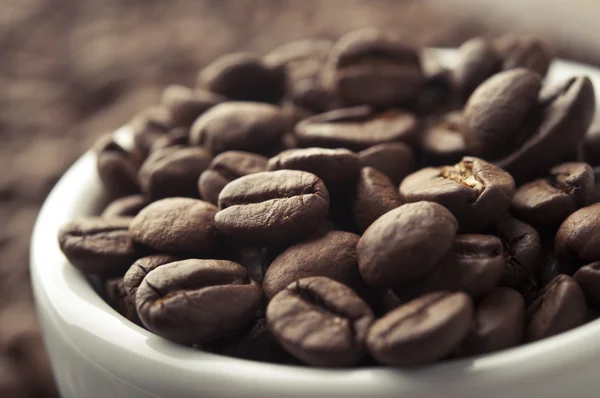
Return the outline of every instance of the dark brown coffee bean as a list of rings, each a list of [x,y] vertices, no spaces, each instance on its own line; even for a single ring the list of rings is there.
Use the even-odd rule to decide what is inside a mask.
[[[368,330],[374,320],[374,316],[367,304],[345,285],[325,277],[312,277],[299,280],[290,284],[272,299],[267,308],[267,319],[269,327],[274,336],[289,353],[306,363],[317,366],[348,366],[356,364],[365,354],[364,341]]]
[[[354,222],[361,233],[365,231],[372,223],[385,213],[398,207],[402,204],[398,191],[390,179],[375,169],[370,167],[364,167],[360,173],[357,182],[353,208],[353,216]]]
[[[179,261],[181,258],[168,254],[156,254],[144,257],[143,257],[135,261],[127,271],[123,279],[123,287],[129,301],[135,310],[135,300],[138,288],[147,274],[158,267],[172,262]]]
[[[282,152],[269,160],[267,170],[271,171],[285,169],[305,171],[314,174],[322,180],[330,192],[349,187],[353,185],[360,170],[360,162],[356,154],[346,149],[306,148],[304,149],[293,149]]]
[[[573,278],[581,288],[588,302],[595,306],[600,306],[600,262],[594,262],[580,268],[573,276]]]
[[[303,39],[290,42],[277,47],[269,52],[263,57],[263,61],[269,68],[277,70],[283,73],[288,72],[296,67],[298,63],[305,61],[318,60],[324,61],[333,44],[332,40],[321,38],[315,38],[313,39]]]
[[[183,126],[188,127],[203,113],[210,108],[219,103],[224,102],[226,98],[208,91],[200,90],[196,90],[180,85],[169,85],[163,92],[161,98],[161,104],[170,111],[173,124],[177,126]]]
[[[267,246],[288,243],[313,233],[325,219],[329,206],[329,194],[323,182],[313,174],[294,170],[280,170],[280,171],[256,173],[239,178],[228,184],[219,195],[219,211],[215,218],[215,225],[222,233],[240,242]]]
[[[407,301],[434,291],[464,291],[472,297],[478,299],[490,292],[500,281],[504,273],[503,245],[499,238],[491,235],[466,234],[457,235],[450,250],[434,268],[423,278],[407,285],[397,287],[393,290],[401,300]]]
[[[356,151],[365,149],[382,143],[397,142],[415,143],[417,139],[417,120],[412,114],[398,110],[388,110],[382,113],[375,113],[369,106],[358,106],[350,108],[339,109],[307,118],[296,125],[295,131],[299,146],[304,147],[345,148]]]
[[[578,162],[576,163],[566,163],[553,167],[550,171],[550,176],[546,179],[539,179],[521,186],[516,192],[510,209],[516,216],[537,227],[557,227],[572,213],[579,208],[587,204],[594,188],[594,175],[590,166],[585,163]]]
[[[150,152],[154,152],[161,149],[165,148],[174,147],[186,147],[189,143],[189,129],[186,127],[177,127],[172,129],[167,133],[156,139],[151,145]]]
[[[600,204],[596,204],[579,209],[568,217],[563,222],[557,232],[555,242],[555,248],[557,256],[561,262],[575,264],[579,266],[600,260],[600,243],[598,239],[600,236]]]
[[[202,173],[198,182],[198,189],[203,199],[213,204],[217,205],[220,192],[228,183],[243,176],[264,171],[267,169],[267,165],[268,159],[260,155],[239,151],[228,151],[219,155],[214,158],[206,171]]]
[[[534,228],[527,224],[505,214],[495,226],[497,236],[503,241],[504,249],[505,268],[501,283],[503,285],[509,287],[516,287],[525,281],[529,275],[537,271],[540,265],[541,245],[539,236],[537,232]]]
[[[244,268],[236,263],[224,260],[212,260],[190,259],[163,265],[148,273],[137,290],[136,299],[136,307],[141,320],[147,328],[155,333],[172,341],[183,344],[204,343],[231,335],[251,323],[260,304],[262,292],[258,284],[248,279]]]
[[[525,340],[529,342],[552,336],[579,326],[583,323],[587,313],[587,307],[584,295],[581,289],[575,281],[570,277],[566,275],[558,275],[545,287],[542,293],[527,309],[527,313],[529,320],[525,333]]]
[[[457,348],[468,333],[473,312],[473,305],[469,296],[464,293],[434,292],[407,303],[397,308],[375,322],[370,329],[367,338],[367,346],[370,353],[379,363],[396,366],[414,366],[427,364],[443,358]]]
[[[167,198],[155,202],[144,208],[132,221],[130,227],[130,233],[133,240],[141,244],[162,252],[185,255],[198,255],[210,253],[215,247],[215,229],[213,222],[217,208],[209,203],[200,200],[188,198]]]
[[[452,78],[461,99],[464,103],[477,87],[491,76],[499,71],[502,63],[500,56],[496,51],[491,43],[485,39],[480,37],[475,37],[468,40],[461,45],[459,49],[458,63],[454,68],[452,72]]]
[[[448,166],[422,169],[406,177],[400,186],[400,194],[405,202],[413,202],[425,200],[440,203],[451,211],[458,220],[462,230],[467,231],[477,230],[493,223],[507,210],[511,202],[515,189],[515,183],[511,176],[501,169],[480,159],[471,157],[464,157],[461,162],[453,166]]]
[[[267,271],[262,285],[265,295],[269,298],[273,297],[291,283],[300,279],[308,277],[321,276],[330,278],[351,287],[360,294],[364,284],[359,273],[356,252],[356,246],[360,238],[359,236],[348,232],[338,231],[330,231],[322,235],[309,239],[291,246],[273,260]]]
[[[351,105],[365,104],[374,106],[389,107],[409,100],[415,96],[424,80],[418,53],[414,47],[405,40],[373,29],[364,29],[349,33],[339,39],[332,48],[324,72],[326,86],[331,88],[344,104]]]
[[[357,246],[359,269],[363,278],[369,285],[379,288],[390,288],[415,281],[427,274],[442,258],[450,248],[458,228],[458,223],[452,214],[445,208],[438,204],[430,202],[419,202],[403,205],[385,214],[375,221],[364,233]]]
[[[106,302],[121,315],[132,322],[137,324],[141,324],[135,307],[135,303],[130,300],[124,285],[123,277],[117,277],[113,278],[106,279],[104,293]]]
[[[148,200],[144,195],[138,194],[126,196],[117,199],[110,203],[102,213],[101,216],[105,218],[122,217],[132,217],[138,214],[143,208],[149,204]]]
[[[527,35],[506,34],[494,40],[494,46],[503,60],[502,69],[507,70],[517,68],[527,68],[543,76],[545,75],[554,56],[553,52],[547,43],[535,37]]]
[[[104,188],[107,193],[110,197],[116,198],[137,193],[139,192],[139,187],[137,181],[137,168],[132,154],[119,145],[112,137],[112,135],[105,135],[99,139],[95,146],[97,171]]]
[[[515,346],[521,343],[525,326],[525,305],[524,300],[520,293],[512,289],[506,288],[495,288],[481,301],[475,310],[472,326],[460,349],[460,354],[465,356],[483,354],[501,350]]]
[[[357,153],[362,166],[374,168],[385,175],[396,185],[400,184],[403,178],[414,170],[415,166],[415,157],[412,149],[406,144],[398,142],[392,142],[373,146]]]
[[[190,144],[203,146],[216,154],[230,150],[238,150],[254,152],[266,149],[278,142],[286,130],[288,122],[280,108],[268,104],[245,102],[227,102],[215,106],[198,118],[191,128],[190,133]]]
[[[134,142],[136,150],[144,157],[150,152],[150,149],[155,141],[166,134],[175,127],[170,111],[164,107],[160,106],[153,106],[144,109],[131,119],[129,125],[133,131]]]
[[[266,66],[256,54],[240,52],[225,55],[218,58],[204,68],[198,75],[197,83],[199,87],[235,100],[244,101],[270,102],[274,103],[280,100],[284,93],[284,80],[282,74]]]
[[[169,197],[198,197],[197,183],[201,173],[207,169],[212,159],[211,154],[203,148],[197,147],[170,147],[158,150],[150,154],[140,169],[138,179],[143,192],[152,201]]]
[[[584,138],[583,147],[583,154],[585,162],[586,162],[592,166],[600,166],[600,121],[596,120],[589,128]]]
[[[60,229],[58,240],[62,251],[70,262],[76,267],[87,274],[96,274],[102,276],[122,276],[133,262],[144,255],[144,250],[134,244],[128,231],[132,218],[113,218],[109,219],[97,217],[81,217],[66,224]]]
[[[541,80],[538,74],[527,69],[520,68],[499,73],[491,77],[477,87],[467,102],[464,109],[465,125],[465,141],[468,152],[474,155],[490,160],[495,160],[508,155],[521,143],[525,123],[537,103],[538,94],[541,87]]]
[[[446,114],[437,122],[432,126],[424,131],[422,144],[427,164],[434,166],[438,166],[457,163],[467,154],[463,132],[463,117],[461,111],[453,111]]]

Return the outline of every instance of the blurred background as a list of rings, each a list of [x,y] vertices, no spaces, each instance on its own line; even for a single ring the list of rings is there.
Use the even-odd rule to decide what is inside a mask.
[[[0,397],[56,397],[38,330],[29,283],[28,266],[29,237],[39,208],[50,189],[67,167],[90,146],[99,135],[116,129],[143,107],[157,102],[162,88],[171,83],[193,85],[197,71],[219,54],[241,50],[263,53],[289,40],[320,36],[335,38],[350,30],[370,26],[402,32],[423,46],[456,46],[474,35],[492,36],[509,31],[534,33],[554,44],[560,57],[600,65],[600,30],[595,26],[600,15],[600,3],[594,0],[549,1],[441,0],[302,0],[0,0],[0,220],[3,226],[0,230]]]

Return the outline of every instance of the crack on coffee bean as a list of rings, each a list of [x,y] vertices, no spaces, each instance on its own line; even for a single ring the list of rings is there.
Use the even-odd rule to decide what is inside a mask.
[[[477,192],[478,196],[482,194],[485,189],[485,182],[481,180],[479,176],[473,173],[473,162],[463,161],[453,166],[443,166],[441,172],[441,177],[454,181],[473,189]],[[478,200],[476,196],[473,200],[474,201]]]

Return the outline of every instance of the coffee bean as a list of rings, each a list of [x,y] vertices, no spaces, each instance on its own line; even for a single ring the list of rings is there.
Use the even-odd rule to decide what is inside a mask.
[[[177,127],[172,129],[166,134],[161,136],[155,140],[152,144],[150,148],[150,152],[154,152],[164,148],[175,147],[183,147],[189,145],[189,129],[186,127]]]
[[[415,143],[417,139],[417,119],[411,114],[404,111],[391,109],[381,113],[376,113],[369,106],[357,106],[350,108],[338,109],[305,119],[296,125],[295,131],[299,146],[306,147],[345,148],[356,151],[365,149],[383,143],[398,142]]]
[[[293,149],[282,152],[269,160],[267,170],[271,171],[285,169],[306,171],[315,175],[323,181],[330,192],[349,187],[353,185],[360,170],[360,162],[356,154],[346,149],[307,148],[305,149]]]
[[[121,217],[132,217],[138,214],[143,208],[149,204],[148,200],[144,195],[138,194],[126,196],[117,199],[111,202],[102,213],[102,217],[106,218]]]
[[[358,363],[365,353],[364,342],[368,329],[374,320],[374,315],[368,306],[347,286],[325,277],[302,278],[290,284],[273,298],[267,308],[267,323],[274,336],[289,353],[306,363],[317,366],[349,366]]]
[[[559,228],[556,235],[555,246],[557,256],[561,262],[574,264],[579,266],[600,260],[600,245],[597,239],[600,237],[600,204],[596,204],[582,208],[578,210],[565,219]]]
[[[134,142],[136,150],[144,157],[148,154],[153,143],[159,138],[163,136],[173,128],[176,127],[169,110],[161,106],[154,106],[143,109],[128,123],[133,132]]]
[[[506,34],[499,37],[494,40],[494,46],[503,60],[502,69],[507,70],[517,68],[527,68],[543,76],[545,75],[548,69],[554,55],[552,50],[547,43],[535,37],[527,35]]]
[[[224,260],[210,260],[190,259],[162,265],[147,274],[136,293],[136,307],[141,320],[147,328],[155,333],[172,341],[183,344],[202,343],[218,339],[233,334],[251,323],[260,304],[262,292],[257,283],[248,279],[244,268],[236,263]]]
[[[200,90],[194,90],[184,86],[178,85],[169,85],[163,92],[161,98],[161,104],[170,111],[173,124],[177,126],[182,126],[189,127],[196,119],[200,115],[210,108],[219,103],[224,102],[226,98],[208,91]]]
[[[405,107],[419,116],[423,116],[431,114],[438,113],[443,111],[452,105],[454,94],[454,89],[450,70],[441,67],[433,72],[426,72],[425,76],[425,80],[416,95]]]
[[[502,60],[491,43],[485,39],[478,36],[468,40],[461,45],[458,51],[458,63],[454,68],[452,72],[452,79],[455,86],[462,101],[465,102],[473,92],[481,83],[500,70]]]
[[[329,194],[323,182],[313,174],[294,170],[280,170],[280,171],[256,173],[239,178],[228,184],[219,195],[219,211],[215,218],[215,224],[218,230],[237,241],[260,245],[279,245],[309,235],[316,230],[326,217],[329,206]]]
[[[367,338],[367,346],[370,353],[379,363],[396,366],[414,366],[427,364],[443,358],[458,347],[469,331],[473,310],[473,305],[469,296],[464,293],[434,292],[407,303],[397,308],[375,322],[369,330]]]
[[[247,102],[227,102],[215,106],[200,116],[192,126],[190,132],[190,144],[202,146],[216,154],[230,150],[238,150],[254,152],[266,149],[278,142],[287,128],[287,120],[281,110],[273,105]]]
[[[419,55],[415,48],[405,40],[373,29],[362,29],[347,34],[338,40],[330,51],[326,67],[323,71],[326,85],[332,89],[344,104],[351,105],[364,104],[383,107],[389,107],[409,100],[415,96],[424,79],[423,73],[421,69]]]
[[[269,298],[273,297],[291,283],[303,278],[320,276],[329,278],[344,284],[352,288],[360,294],[365,285],[359,274],[356,252],[356,246],[360,238],[358,235],[341,231],[330,231],[322,235],[311,238],[290,247],[274,259],[267,271],[262,285],[265,295]]]
[[[474,299],[479,299],[491,291],[500,281],[504,273],[503,245],[499,238],[491,235],[466,234],[457,235],[450,250],[432,270],[421,279],[406,285],[396,287],[394,291],[401,300],[407,301],[434,291],[464,291]]]
[[[123,281],[123,277],[114,277],[106,280],[104,293],[106,302],[121,315],[132,322],[138,324],[140,324],[139,318],[136,311],[135,304],[129,298]]]
[[[506,288],[494,288],[476,307],[471,328],[460,349],[461,355],[479,355],[513,347],[521,343],[525,326],[525,305],[524,300],[520,293],[512,289]]]
[[[129,302],[135,310],[135,300],[138,288],[147,274],[158,267],[166,264],[181,260],[178,257],[167,254],[155,254],[153,255],[147,256],[140,258],[134,262],[124,275],[122,283],[123,288]]]
[[[592,123],[587,132],[584,138],[583,145],[583,153],[585,162],[586,162],[592,166],[600,166],[600,122],[597,120]]]
[[[108,219],[97,217],[85,217],[75,219],[65,225],[60,229],[58,238],[60,247],[70,263],[85,273],[103,276],[114,276],[123,275],[128,268],[136,260],[144,255],[144,250],[133,242],[128,230],[132,222],[132,218],[114,218]]]
[[[436,168],[424,168],[406,177],[400,186],[400,194],[405,202],[413,202],[425,200],[440,203],[450,210],[457,219],[463,231],[473,231],[493,223],[509,208],[515,189],[514,181],[510,175],[499,168],[478,158],[464,157],[461,162],[453,166],[447,166]]]
[[[359,231],[363,232],[376,220],[384,214],[400,206],[402,203],[396,188],[390,179],[375,169],[370,167],[364,167],[361,171],[358,178],[353,208],[353,219]]]
[[[298,63],[305,61],[310,61],[315,59],[324,61],[333,44],[331,40],[323,38],[316,38],[314,39],[305,39],[289,42],[273,49],[263,57],[263,61],[269,68],[280,71],[280,73],[285,73],[296,67]]]
[[[529,320],[525,333],[525,340],[529,342],[552,336],[571,329],[580,325],[583,323],[587,313],[587,308],[584,295],[581,289],[575,281],[570,277],[566,275],[558,275],[545,287],[542,293],[527,309],[527,313]]]
[[[415,166],[415,157],[412,149],[406,144],[398,142],[393,142],[376,145],[358,152],[359,159],[363,167],[372,167],[385,175],[396,185],[400,184],[403,178],[414,170]]]
[[[155,202],[144,208],[132,221],[130,227],[130,234],[134,241],[162,252],[185,255],[198,255],[207,254],[215,249],[215,228],[213,224],[213,220],[217,210],[215,206],[200,200],[188,198],[167,198]]]
[[[424,132],[422,145],[427,163],[433,166],[438,166],[457,163],[467,154],[464,137],[462,130],[463,128],[463,116],[461,111],[453,111],[444,115],[443,117]]]
[[[364,280],[371,286],[379,288],[390,288],[415,281],[427,274],[443,257],[450,248],[458,228],[458,223],[449,211],[441,205],[430,202],[418,202],[406,204],[386,213],[374,222],[364,233],[357,246],[359,269]]]
[[[573,278],[581,288],[588,302],[595,306],[600,306],[600,262],[594,262],[580,268],[573,276]]]
[[[594,188],[594,175],[590,166],[584,163],[565,163],[551,168],[549,179],[539,179],[523,185],[516,191],[511,207],[512,212],[521,219],[538,227],[557,227],[568,216],[579,208],[587,204]]]
[[[199,72],[197,82],[198,87],[203,88],[234,100],[243,101],[269,102],[274,103],[281,99],[284,93],[284,82],[283,75],[265,65],[257,55],[245,52],[229,54],[219,57]]]
[[[120,146],[112,137],[112,135],[105,135],[99,139],[95,145],[97,171],[104,188],[109,196],[115,198],[132,194],[138,193],[139,189],[137,181],[137,169],[132,154]]]

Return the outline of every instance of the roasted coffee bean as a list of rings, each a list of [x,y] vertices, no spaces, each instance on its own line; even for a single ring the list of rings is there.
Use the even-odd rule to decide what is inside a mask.
[[[117,199],[110,203],[103,212],[101,216],[105,218],[122,217],[132,217],[138,214],[143,208],[149,204],[148,200],[144,195],[138,194],[126,196]]]
[[[266,54],[263,58],[263,62],[271,69],[277,70],[281,73],[286,73],[295,68],[297,64],[306,61],[319,60],[324,61],[333,44],[331,40],[323,38],[315,38],[313,39],[303,39],[290,42],[277,47]]]
[[[555,242],[555,247],[556,253],[560,261],[565,263],[569,263],[579,266],[600,260],[600,245],[598,239],[600,236],[600,203],[599,203],[578,210],[572,214],[562,223],[557,232]]]
[[[395,142],[416,143],[418,137],[417,120],[411,113],[391,109],[381,113],[376,113],[369,106],[357,106],[350,108],[338,109],[305,119],[296,125],[295,132],[299,147],[306,147],[345,148],[356,151],[362,150],[383,143]]]
[[[114,277],[106,280],[105,285],[105,291],[104,291],[106,302],[121,315],[132,322],[140,325],[140,321],[135,308],[135,303],[130,300],[125,287],[123,277]]]
[[[267,170],[271,171],[285,169],[305,171],[314,174],[323,181],[330,192],[349,187],[354,185],[357,176],[361,168],[358,156],[354,153],[346,149],[307,148],[303,149],[293,149],[282,152],[269,160]]]
[[[458,223],[452,214],[445,208],[438,204],[430,202],[418,202],[406,204],[386,213],[374,222],[363,234],[357,246],[359,269],[364,280],[370,285],[377,288],[389,288],[416,281],[428,273],[443,257],[450,248],[458,228]]]
[[[475,37],[468,40],[461,45],[458,51],[458,63],[454,68],[452,72],[452,78],[461,101],[465,102],[477,87],[491,76],[499,71],[502,64],[502,60],[500,56],[496,51],[491,42],[481,37]]]
[[[150,152],[154,152],[160,150],[164,148],[175,147],[186,147],[189,143],[189,129],[186,127],[177,127],[170,130],[167,134],[163,135],[155,140],[151,146]]]
[[[535,229],[529,225],[505,214],[495,226],[497,236],[500,238],[504,246],[505,271],[500,284],[509,287],[516,287],[523,283],[529,275],[537,271],[540,265],[541,245],[539,235]]]
[[[141,244],[162,252],[185,255],[201,255],[210,253],[215,247],[215,228],[213,222],[217,208],[209,203],[200,200],[189,198],[167,198],[155,202],[144,208],[132,221],[130,227],[130,233],[133,240]]]
[[[356,295],[353,290],[340,283],[325,277],[312,277],[301,279],[290,284],[273,298],[267,308],[267,320],[270,330],[281,345],[292,355],[306,363],[317,366],[349,366],[358,363],[365,353],[364,342],[368,330],[374,320],[374,315],[366,303]]]
[[[548,69],[554,55],[552,50],[548,44],[537,38],[532,36],[526,35],[506,34],[495,39],[493,44],[496,50],[500,55],[502,59],[502,69],[507,70],[517,68],[527,68],[543,76],[545,75]]]
[[[537,104],[537,100],[541,85],[541,80],[538,74],[527,69],[520,68],[499,73],[491,77],[477,87],[467,102],[464,109],[465,125],[465,145],[470,154],[490,160],[496,160],[508,155],[527,138],[528,130],[525,125]]]
[[[150,272],[160,266],[180,260],[180,258],[169,254],[153,254],[155,255],[146,256],[136,260],[126,272],[123,278],[123,287],[129,301],[135,311],[135,300],[137,291],[145,276]]]
[[[467,154],[463,132],[463,116],[461,111],[453,111],[444,115],[441,119],[426,130],[423,135],[422,145],[426,161],[428,165],[437,166],[458,163]]]
[[[268,104],[245,102],[227,102],[214,106],[195,121],[190,130],[190,144],[203,146],[215,154],[231,150],[238,150],[254,152],[264,150],[277,143],[285,132],[288,122],[280,108]]]
[[[374,168],[385,175],[396,185],[400,184],[404,177],[414,171],[415,165],[415,157],[412,149],[406,144],[398,142],[392,142],[373,146],[357,153],[362,166]]]
[[[537,129],[510,154],[496,163],[511,174],[518,183],[525,182],[537,177],[545,175],[552,166],[569,160],[582,144],[584,136],[592,120],[595,109],[595,100],[594,87],[588,77],[574,77],[566,81],[557,88],[552,89],[553,94],[540,93],[540,102],[544,105],[541,123]]]
[[[515,183],[511,176],[499,168],[478,158],[464,157],[461,162],[453,166],[447,166],[436,168],[424,168],[406,177],[400,186],[400,193],[404,201],[413,202],[425,200],[435,202],[443,205],[450,210],[459,222],[462,231],[476,230],[494,223],[509,208],[515,189]]]
[[[218,58],[199,72],[197,82],[198,87],[203,88],[234,100],[243,101],[251,101],[275,103],[284,96],[284,76],[277,71],[266,66],[257,55],[246,52],[226,54]]]
[[[581,288],[588,302],[595,306],[600,306],[600,262],[594,262],[580,268],[573,276],[573,278]]]
[[[542,293],[527,309],[527,314],[529,321],[525,333],[525,340],[529,342],[552,336],[571,329],[580,325],[584,322],[587,312],[587,307],[584,295],[578,284],[570,277],[566,275],[558,275],[545,287]]]
[[[506,288],[494,288],[477,306],[474,313],[472,326],[459,351],[461,355],[478,355],[497,351],[515,346],[521,343],[525,326],[525,305],[524,300],[520,293],[512,289]]]
[[[133,137],[136,150],[144,157],[148,154],[154,142],[159,138],[166,134],[175,127],[170,111],[164,107],[160,106],[153,106],[144,109],[131,119],[129,125],[133,132]]]
[[[396,366],[414,366],[427,364],[443,358],[457,348],[469,331],[473,310],[473,305],[469,296],[464,293],[434,292],[400,306],[375,322],[369,330],[367,338],[367,346],[370,353],[379,363]]]
[[[553,167],[550,171],[550,176],[546,179],[539,179],[521,186],[516,192],[510,209],[516,216],[537,227],[557,227],[569,215],[579,208],[587,204],[594,188],[594,175],[590,166],[585,163],[578,162],[576,163],[566,163]]]
[[[483,297],[499,283],[504,273],[503,245],[499,238],[491,235],[465,234],[456,236],[451,249],[433,269],[421,279],[406,285],[397,287],[393,290],[401,300],[407,301],[434,291],[464,291],[476,300]]]
[[[596,120],[589,128],[584,138],[583,147],[583,154],[585,162],[586,162],[592,166],[600,166],[600,121]]]
[[[203,148],[197,147],[169,147],[152,152],[148,157],[140,169],[138,179],[143,192],[151,201],[171,197],[199,197],[197,184],[201,173],[207,169],[212,159],[211,154]]]
[[[58,237],[60,248],[72,265],[88,274],[96,274],[102,276],[122,276],[133,262],[144,255],[144,250],[133,242],[128,230],[133,218],[116,218],[84,217],[75,219],[65,225],[60,229]]]
[[[198,189],[203,199],[213,204],[217,205],[218,201],[218,197],[223,188],[230,182],[240,177],[251,174],[266,171],[268,159],[260,155],[239,151],[227,151],[215,157],[210,164],[208,170],[202,173],[198,182]]]
[[[354,222],[359,231],[363,232],[376,220],[385,213],[398,207],[402,204],[398,191],[390,179],[375,169],[370,167],[364,167],[360,172],[356,186],[356,192],[353,207],[353,216]]]
[[[136,292],[136,307],[141,320],[146,327],[155,333],[172,341],[183,344],[204,343],[234,334],[252,322],[261,301],[262,293],[259,285],[247,278],[246,270],[239,264],[225,260],[212,260],[190,259],[162,265],[147,274]]]
[[[294,170],[280,170],[280,171],[256,173],[239,178],[228,184],[219,194],[219,211],[215,218],[215,225],[219,231],[239,242],[268,246],[289,243],[313,233],[325,219],[329,206],[329,194],[323,182],[313,174]]]
[[[267,298],[271,298],[284,289],[291,283],[303,278],[320,276],[332,279],[351,287],[359,294],[364,290],[364,284],[359,273],[356,251],[356,246],[360,238],[359,236],[348,232],[338,231],[330,231],[322,235],[311,238],[291,246],[273,260],[266,273],[262,286]]]
[[[339,39],[330,51],[328,61],[323,72],[326,86],[332,89],[344,104],[351,105],[365,104],[381,107],[387,107],[408,101],[416,95],[424,80],[423,72],[421,68],[419,55],[415,48],[405,40],[373,29],[361,29],[347,34]]]
[[[162,92],[161,103],[166,109],[170,111],[172,123],[177,126],[183,126],[188,127],[203,113],[210,108],[219,103],[224,102],[226,98],[208,91],[200,90],[196,90],[180,85],[170,85]]]
[[[119,145],[112,137],[112,135],[104,135],[95,145],[97,171],[104,188],[109,196],[115,198],[137,193],[139,192],[139,187],[137,181],[137,168],[132,154]]]

